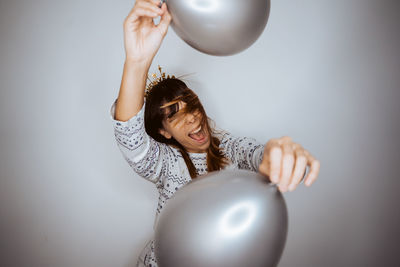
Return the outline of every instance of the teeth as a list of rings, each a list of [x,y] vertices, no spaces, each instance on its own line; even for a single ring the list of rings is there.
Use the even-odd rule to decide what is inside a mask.
[[[199,132],[200,131],[202,127],[200,125],[199,128],[198,128],[190,133],[190,134],[194,134]]]

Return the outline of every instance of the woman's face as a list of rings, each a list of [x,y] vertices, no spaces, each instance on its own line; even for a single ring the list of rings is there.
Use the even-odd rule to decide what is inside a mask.
[[[210,135],[205,124],[203,125],[201,124],[202,120],[202,115],[199,111],[192,113],[176,113],[172,116],[164,120],[162,124],[163,124],[164,129],[159,131],[165,138],[169,139],[172,137],[177,141],[185,148],[187,152],[194,153],[201,153],[206,152],[210,144]],[[178,102],[179,111],[186,106],[186,102],[182,101]],[[168,107],[167,110],[168,113]]]

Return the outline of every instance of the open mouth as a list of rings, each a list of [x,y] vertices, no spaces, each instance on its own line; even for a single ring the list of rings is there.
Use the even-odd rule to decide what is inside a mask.
[[[207,136],[206,135],[205,133],[202,125],[199,126],[199,127],[195,129],[190,133],[189,132],[189,137],[190,137],[196,141],[201,143],[205,141]]]

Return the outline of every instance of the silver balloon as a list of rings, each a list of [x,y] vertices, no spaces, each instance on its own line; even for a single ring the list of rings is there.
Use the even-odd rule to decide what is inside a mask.
[[[176,33],[187,43],[194,48],[208,54],[222,56],[231,55],[239,52],[249,47],[256,41],[263,31],[267,23],[270,9],[270,0],[166,0],[167,5],[172,17],[172,26]]]
[[[211,173],[203,178],[197,178],[182,188],[169,200],[161,214],[155,230],[155,251],[159,267],[166,267],[186,266],[195,267],[216,267],[227,266],[234,267],[277,266],[286,241],[288,223],[286,206],[283,196],[275,186],[267,183],[266,178],[255,172],[227,170]]]

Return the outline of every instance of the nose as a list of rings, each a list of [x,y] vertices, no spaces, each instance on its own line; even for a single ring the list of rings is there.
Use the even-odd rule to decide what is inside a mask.
[[[191,113],[187,113],[189,114],[186,114],[185,121],[187,124],[190,124],[195,122],[196,118],[196,116]]]

